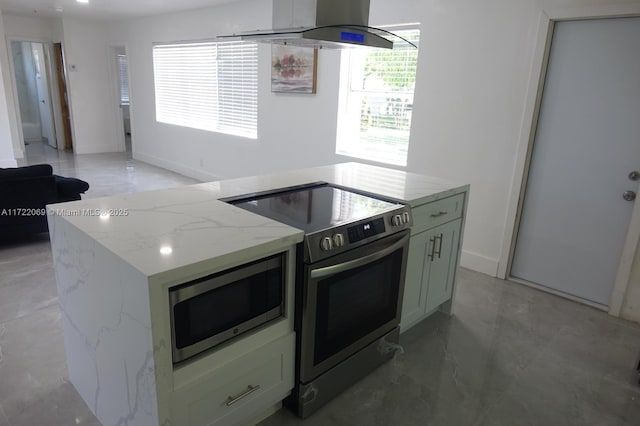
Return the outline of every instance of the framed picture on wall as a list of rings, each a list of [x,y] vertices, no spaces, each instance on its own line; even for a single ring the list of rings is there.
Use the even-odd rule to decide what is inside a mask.
[[[317,64],[318,50],[313,48],[277,45],[272,45],[272,57],[271,82],[272,92],[315,94],[317,87]]]

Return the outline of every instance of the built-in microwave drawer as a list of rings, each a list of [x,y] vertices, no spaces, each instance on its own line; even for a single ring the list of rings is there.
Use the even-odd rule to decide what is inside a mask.
[[[178,363],[262,325],[283,316],[285,311],[284,294],[285,289],[286,253],[276,255],[208,276],[198,280],[170,288],[169,292],[173,363]]]
[[[439,225],[453,220],[462,217],[465,193],[453,196],[412,208],[413,221],[412,234],[416,234]]]
[[[294,386],[294,368],[295,332],[265,345],[228,363],[211,373],[200,377],[196,382],[176,390],[171,397],[173,408],[173,424],[189,426],[242,424],[282,400]]]

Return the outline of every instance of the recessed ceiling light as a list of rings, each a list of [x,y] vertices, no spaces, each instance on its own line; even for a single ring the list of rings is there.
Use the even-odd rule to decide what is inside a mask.
[[[79,3],[88,4],[89,2],[89,0],[75,0]]]

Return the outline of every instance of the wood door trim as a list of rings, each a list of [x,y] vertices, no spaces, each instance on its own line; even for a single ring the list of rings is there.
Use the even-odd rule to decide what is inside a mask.
[[[56,76],[58,83],[58,87],[60,104],[64,134],[64,150],[72,150],[73,146],[70,119],[70,111],[68,101],[68,97],[67,86],[64,71],[64,62],[61,43],[54,43],[53,46]]]

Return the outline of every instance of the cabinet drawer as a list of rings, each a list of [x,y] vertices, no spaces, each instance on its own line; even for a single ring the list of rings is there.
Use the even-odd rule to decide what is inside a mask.
[[[195,426],[210,425],[228,425],[240,423],[257,415],[280,401],[293,387],[295,333],[245,355],[227,364],[193,385],[185,387],[174,393],[174,424]]]
[[[461,217],[464,203],[465,193],[453,196],[412,208],[412,212],[414,225],[412,228],[412,234],[416,234],[439,225]]]

